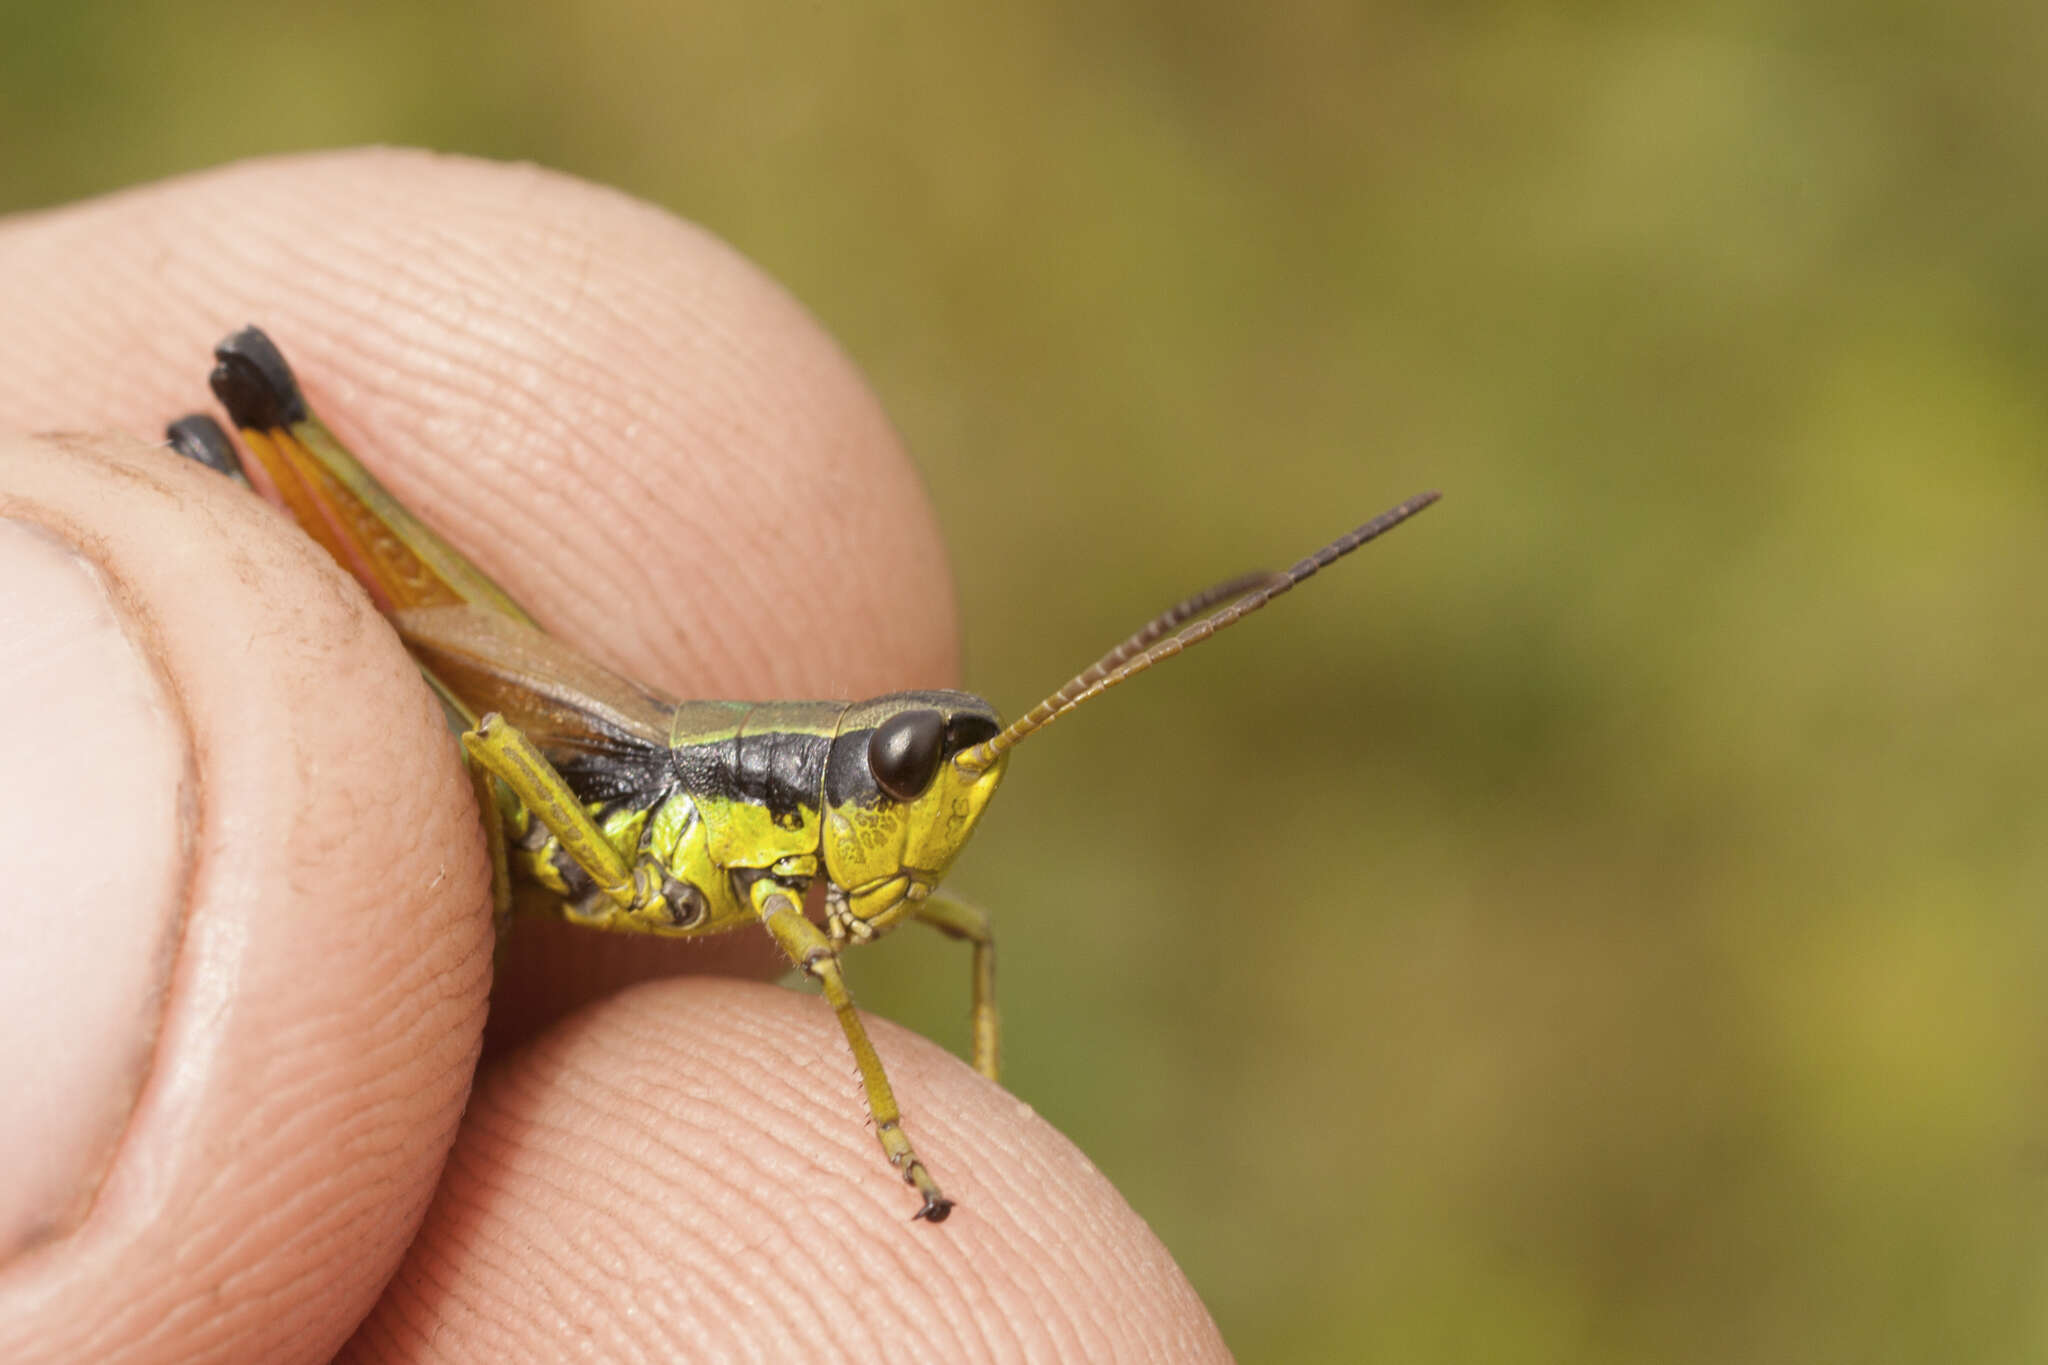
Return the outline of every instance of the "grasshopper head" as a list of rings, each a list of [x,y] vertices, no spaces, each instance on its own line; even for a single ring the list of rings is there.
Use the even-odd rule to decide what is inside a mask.
[[[823,850],[827,875],[835,890],[828,903],[832,930],[840,936],[865,939],[882,930],[936,886],[967,841],[1002,777],[1004,762],[966,767],[957,758],[1000,732],[1001,722],[989,704],[967,693],[935,691],[894,694],[849,706],[841,715],[829,757],[826,777]]]

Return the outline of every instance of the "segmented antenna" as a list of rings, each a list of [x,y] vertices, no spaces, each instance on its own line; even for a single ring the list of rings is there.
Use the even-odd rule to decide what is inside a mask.
[[[1254,572],[1220,583],[1169,608],[994,737],[960,752],[953,761],[970,774],[985,771],[1003,754],[1028,735],[1120,683],[1206,639],[1262,607],[1307,578],[1438,501],[1440,494],[1431,490],[1406,500],[1311,554],[1284,572]]]

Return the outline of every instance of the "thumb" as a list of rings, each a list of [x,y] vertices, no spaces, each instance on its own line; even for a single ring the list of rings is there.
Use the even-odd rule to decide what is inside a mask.
[[[440,716],[390,632],[311,545],[243,491],[156,448],[117,438],[0,438],[0,831],[0,1194],[0,1360],[326,1359],[368,1309],[416,1230],[455,1131],[480,1042],[492,950],[480,834]]]

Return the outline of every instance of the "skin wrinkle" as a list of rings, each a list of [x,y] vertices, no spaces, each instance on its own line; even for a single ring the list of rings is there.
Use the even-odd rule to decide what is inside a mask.
[[[1006,1296],[984,1279],[980,1282],[987,1304],[995,1308],[1018,1340],[1030,1339],[1033,1327],[1044,1333],[1057,1348],[1056,1355],[1064,1359],[1086,1354],[1083,1335],[1056,1287],[1037,1274],[1025,1277],[1013,1272],[1005,1277],[1015,1292]],[[1027,1266],[1034,1271],[1045,1265],[1059,1265],[1071,1258],[1071,1248],[1046,1247],[1042,1239],[1025,1234],[1049,1259],[1026,1257],[1011,1258],[1020,1269]],[[1106,1333],[1099,1339],[1114,1340],[1116,1333]],[[1028,1308],[1032,1315],[1028,1321],[1021,1316]],[[976,1315],[977,1323],[987,1315]]]
[[[780,667],[780,652],[773,649],[756,649],[746,652],[742,663],[761,663],[774,672]],[[734,616],[745,616],[744,610],[736,610],[733,604],[722,605],[714,601],[710,608],[717,618],[730,618]],[[707,348],[716,362],[725,354],[736,354],[744,349],[737,346],[717,346],[717,348]],[[740,379],[727,383],[727,387],[738,387],[744,391],[752,391],[756,382],[750,374]],[[661,420],[667,413],[659,413],[656,420]]]
[[[264,1270],[274,1274],[272,1264],[242,1254],[245,1247],[274,1243],[257,1224],[239,1224],[228,1239],[214,1238],[204,1267],[185,1267],[193,1277],[211,1285],[211,1300],[181,1300],[152,1320],[148,1306],[135,1306],[129,1316],[145,1321],[145,1334],[166,1340],[176,1340],[188,1332],[185,1325],[197,1321],[217,1336],[232,1338],[238,1334],[237,1319],[264,1315],[266,1297],[274,1296],[281,1286],[268,1282],[269,1294],[235,1298],[228,1292],[252,1278],[262,1282]],[[261,1185],[262,1189],[282,1186],[286,1199],[262,1199],[262,1222],[298,1222],[289,1216],[295,1195],[304,1195],[286,1173]],[[299,1244],[310,1252],[332,1234],[332,1228],[316,1238],[299,1238]],[[118,1326],[110,1334],[116,1338],[126,1333]]]
[[[934,1297],[933,1306],[936,1311],[965,1318],[971,1331],[982,1341],[985,1355],[995,1355],[998,1343],[986,1323],[991,1311],[1000,1318],[1014,1340],[1028,1340],[1032,1324],[1042,1327],[1062,1321],[1065,1314],[1055,1314],[1047,1305],[1057,1305],[1059,1295],[1035,1276],[1028,1280],[1003,1268],[1000,1258],[975,1258],[976,1274],[966,1280],[966,1286],[975,1291],[973,1304],[951,1294]],[[1008,1294],[1000,1293],[989,1277],[992,1271],[1015,1292]],[[1020,1317],[1025,1305],[1030,1305],[1035,1315],[1029,1325]],[[1019,1266],[1032,1263],[1019,1258]],[[1050,1333],[1057,1340],[1059,1332]]]
[[[405,1112],[406,1106],[393,1097],[359,1110],[361,1117],[359,1131],[341,1144],[347,1156],[356,1161],[369,1157],[396,1155],[420,1139],[420,1129],[416,1118]],[[470,1068],[468,1063],[475,1053],[470,1049],[468,1058],[456,1059],[454,1063],[429,1074],[430,1078],[445,1076],[450,1083],[460,1083],[467,1078]],[[453,1120],[443,1125],[451,1136],[457,1125]]]
[[[1035,1176],[1028,1191],[1016,1180],[1004,1176],[1000,1167],[985,1197],[993,1208],[1009,1207],[1007,1200],[1047,1202],[1058,1201],[1074,1206],[1059,1181],[1050,1177],[1050,1171],[1019,1169],[1018,1176]],[[1079,1350],[1084,1337],[1079,1323],[1074,1320],[1062,1295],[1039,1277],[1028,1281],[1013,1279],[1020,1291],[1016,1302],[1037,1304],[1042,1311],[1041,1324],[1065,1328],[1071,1337],[1070,1349]],[[1014,1259],[1020,1268],[1058,1265],[1073,1254],[1073,1246],[1049,1244],[1031,1221],[1024,1221],[1010,1233],[1028,1239],[1041,1254]],[[978,1124],[969,1134],[968,1150],[988,1150],[1000,1147],[1006,1135]],[[1073,1240],[1092,1253],[1105,1243],[1103,1238],[1084,1236]],[[995,1303],[1003,1303],[1003,1296],[990,1294]],[[1114,1339],[1117,1333],[1107,1332],[1102,1339]],[[968,1121],[974,1124],[976,1116],[970,1115]]]
[[[554,1239],[567,1254],[549,1263],[552,1273],[544,1281],[543,1298],[556,1309],[555,1315],[565,1335],[573,1334],[575,1323],[606,1322],[613,1330],[606,1334],[616,1340],[621,1324],[616,1315],[607,1312],[607,1280],[594,1268],[573,1254],[577,1249],[567,1227],[557,1226],[549,1229],[557,1234]]]
[[[464,1291],[483,1292],[497,1280],[464,1274],[455,1252],[460,1248],[463,1257],[488,1262],[492,1248],[487,1244],[479,1246],[474,1238],[443,1238],[426,1242],[427,1252],[408,1257],[393,1283],[401,1289],[404,1302],[416,1305],[426,1314],[430,1299],[460,1302]],[[477,1222],[494,1193],[486,1183],[474,1176],[472,1169],[481,1158],[465,1146],[459,1146],[452,1155],[442,1190],[437,1192],[436,1205],[446,1204],[455,1220]],[[372,1323],[381,1320],[381,1315],[372,1315]],[[422,1285],[432,1295],[420,1293]],[[446,1320],[430,1314],[430,1320]],[[505,1277],[504,1283],[517,1282]]]
[[[117,301],[133,289],[146,287],[152,268],[151,262],[135,258],[126,253],[116,253],[102,259],[99,270],[94,271],[93,282],[99,293],[99,297],[86,303],[85,307],[93,308],[106,307],[112,316],[119,316]]]
[[[835,1352],[830,1332],[815,1316],[786,1311],[793,1293],[787,1282],[770,1267],[765,1271],[754,1270],[750,1265],[751,1275],[734,1283],[743,1305],[756,1309],[746,1319],[753,1323],[767,1322],[780,1340],[774,1343],[756,1339],[749,1342],[768,1359],[811,1359],[830,1358]],[[772,1311],[764,1313],[758,1310],[770,1304]]]
[[[688,1126],[707,1137],[718,1137],[717,1130],[671,1118],[657,1124],[645,1123],[638,1125],[643,1142],[642,1151],[624,1151],[610,1132],[604,1134],[604,1144],[613,1154],[633,1163],[633,1169],[653,1168],[646,1158],[653,1155],[670,1153],[682,1158],[676,1165],[686,1169],[696,1169],[716,1178],[737,1195],[749,1188],[773,1188],[777,1182],[767,1178],[744,1181],[727,1180],[713,1167],[703,1165],[693,1158],[698,1150],[720,1151],[744,1165],[750,1174],[767,1177],[783,1173],[763,1169],[746,1147],[734,1148],[728,1144],[680,1147],[662,1139],[663,1132]],[[727,1076],[734,1086],[733,1093],[741,1092],[746,1083],[739,1072],[727,1072]],[[626,1093],[613,1087],[597,1093],[614,1096]]]
[[[591,1144],[588,1134],[577,1132],[566,1135],[568,1144],[586,1170],[605,1164],[590,1159],[598,1152],[625,1159],[622,1169],[635,1171],[645,1169],[645,1144],[667,1145],[660,1131],[644,1122],[642,1113],[615,1110],[608,1107],[606,1098],[623,1093],[617,1087],[595,1075],[584,1072],[576,1076],[578,1088],[571,1096],[579,1110],[586,1106],[606,1112],[612,1125],[602,1135],[602,1143]],[[487,1098],[479,1102],[478,1119],[487,1122],[490,1103]],[[622,1128],[631,1128],[637,1143],[621,1142]],[[547,1138],[542,1134],[535,1137],[533,1146],[543,1145]],[[771,1257],[785,1255],[778,1246],[772,1249]],[[778,1282],[783,1276],[769,1273],[770,1282]],[[810,1107],[806,1105],[802,1111],[805,1117],[810,1117]]]
[[[520,1238],[499,1237],[465,1241],[461,1259],[448,1265],[444,1291],[452,1303],[462,1304],[480,1288],[486,1291],[500,1285],[521,1285],[540,1302],[552,1302],[553,1277],[530,1275],[527,1263],[530,1259]],[[512,1214],[537,1206],[512,1191],[474,1176],[467,1160],[456,1174],[468,1177],[475,1196],[466,1202],[473,1210],[503,1209]],[[502,1226],[515,1229],[524,1221],[514,1216],[502,1219]],[[484,1275],[475,1274],[476,1267],[495,1273]]]
[[[549,526],[545,518],[525,513],[517,499],[472,496],[466,501],[464,524],[448,523],[444,528],[458,548],[471,555],[490,573],[507,581],[517,576],[515,569],[493,563],[505,557],[490,547],[504,543],[530,543],[546,538]],[[584,574],[596,578],[596,566],[582,566],[572,589],[579,593],[579,600],[559,618],[538,607],[533,608],[544,624],[557,620],[567,624],[557,632],[611,667],[624,669],[613,657],[618,642],[615,633],[601,639],[579,639],[574,622],[604,618],[606,606],[630,588],[637,590],[646,586],[638,579],[603,589],[587,588]],[[599,500],[586,494],[578,496],[578,490],[597,487],[571,473],[566,491],[571,500],[587,506]],[[487,467],[479,484],[487,489],[496,483]],[[497,478],[509,478],[512,473],[501,465]],[[406,481],[432,486],[435,479]],[[412,496],[401,492],[400,497],[412,502]]]
[[[904,1248],[891,1243],[874,1244],[855,1237],[853,1244],[884,1258],[886,1263],[874,1265],[866,1276],[842,1276],[824,1269],[822,1282],[835,1286],[842,1283],[891,1283],[910,1286],[918,1281],[911,1267],[900,1258]],[[819,1197],[807,1197],[806,1202],[815,1209],[836,1211],[856,1189],[868,1192],[857,1168],[848,1171],[844,1182],[834,1178],[839,1172],[827,1169],[825,1179],[818,1184]],[[792,1149],[820,1150],[834,1146],[834,1131],[822,1119],[815,1102],[801,1102],[788,1114],[812,1130],[801,1143],[790,1143]],[[839,1239],[819,1238],[829,1244],[840,1245]],[[799,1088],[793,1084],[785,1088],[795,1093]],[[820,1071],[813,1057],[811,1070]],[[929,1320],[929,1313],[915,1316]],[[829,1221],[821,1215],[817,1221]]]
[[[623,1325],[614,1314],[606,1313],[606,1282],[570,1254],[552,1258],[535,1239],[523,1244],[527,1275],[537,1275],[543,1282],[543,1301],[551,1306],[558,1334],[565,1337],[579,1334],[575,1324],[603,1323],[605,1328],[591,1335],[618,1341]],[[548,1227],[557,1234],[550,1242],[568,1242],[559,1228]]]
[[[773,1042],[778,1053],[764,1078],[755,1079],[736,1093],[745,1093],[750,1104],[765,1105],[773,1118],[787,1120],[790,1126],[807,1125],[806,1139],[828,1137],[838,1132],[838,1125],[821,1121],[816,1097],[796,1078],[818,1071],[818,1057],[807,1052],[783,1047],[781,1038],[768,1039],[762,1030],[748,1029],[751,1038]],[[730,1083],[746,1069],[733,1063],[742,1050],[711,1038],[699,1044],[690,1057],[692,1064],[709,1070],[719,1083],[692,1089],[687,1095],[692,1101],[714,1107],[736,1091]],[[640,1017],[634,1012],[621,1021],[620,1035],[630,1034],[630,1046],[623,1040],[615,1046],[602,1041],[597,1045],[630,1062],[658,1053],[667,1040],[657,1029],[639,1027]],[[836,1030],[826,1042],[840,1043]],[[852,1094],[857,1100],[862,1093],[856,1088]]]
[[[601,590],[594,585],[584,596],[598,601],[619,592],[632,591],[688,600],[711,621],[727,622],[761,612],[743,604],[747,597],[761,597],[756,576],[738,567],[750,560],[749,551],[742,549],[737,553],[723,553],[715,570],[670,583],[655,582],[636,572],[630,581]],[[615,525],[638,534],[620,537],[625,545],[657,543],[665,539],[684,544],[715,544],[736,528],[718,527],[698,510],[737,502],[717,489],[722,479],[706,477],[704,487],[680,509],[663,512],[664,524],[650,521],[651,513],[620,511]],[[722,625],[674,633],[669,639],[688,638],[685,647],[695,658],[722,660],[721,668],[736,677],[762,677],[773,663],[751,632]],[[677,650],[668,640],[641,638],[638,647],[672,664],[672,677],[687,677],[702,670],[680,666],[691,661],[671,659]],[[686,439],[694,422],[657,413],[645,426],[657,432],[680,430]],[[623,488],[608,485],[603,491],[607,503],[616,506]],[[616,557],[621,565],[640,562],[630,550]],[[645,505],[652,508],[654,487],[641,479],[638,486],[651,494]],[[705,443],[684,440],[685,447],[702,449]]]
[[[533,608],[541,621],[566,623],[557,633],[614,670],[633,677],[634,671],[619,658],[623,644],[631,654],[644,656],[652,643],[642,630],[629,642],[620,639],[617,631],[595,635],[573,623],[606,619],[610,605],[628,596],[659,589],[640,574],[622,571],[639,561],[629,555],[610,554],[597,561],[580,561],[574,577],[562,582],[552,595],[567,602],[547,609]],[[514,500],[495,500],[490,513],[493,532],[522,528],[514,533],[527,540],[543,538],[549,533],[546,517],[526,514]],[[565,493],[582,506],[612,506],[616,491],[588,478],[585,463],[578,462],[555,484],[566,484]],[[638,518],[617,517],[615,523]]]
[[[842,1251],[838,1263],[821,1266],[818,1281],[836,1290],[847,1287],[842,1297],[846,1310],[839,1320],[862,1320],[877,1338],[869,1358],[884,1356],[883,1343],[915,1342],[920,1356],[933,1349],[940,1360],[992,1359],[988,1349],[970,1353],[955,1321],[935,1304],[917,1277],[922,1268],[906,1258],[900,1243],[862,1238],[859,1224],[837,1200],[818,1209],[819,1242]],[[862,1292],[873,1285],[896,1285],[895,1294]],[[945,1340],[935,1340],[934,1326],[945,1328]]]
[[[555,1309],[554,1318],[557,1335],[569,1340],[579,1335],[577,1323],[604,1323],[604,1328],[599,1334],[613,1345],[605,1354],[615,1357],[618,1345],[636,1341],[650,1321],[645,1313],[630,1319],[612,1310],[609,1301],[616,1286],[576,1260],[573,1240],[567,1238],[569,1255],[557,1257],[538,1245],[527,1245],[522,1261],[523,1274],[553,1281],[553,1290],[546,1299]],[[564,1274],[564,1260],[575,1269],[575,1274]]]
[[[710,1170],[697,1162],[698,1152],[722,1150],[713,1140],[722,1136],[716,1128],[678,1115],[655,1104],[642,1102],[635,1092],[623,1086],[609,1085],[584,1077],[589,1093],[578,1098],[602,1101],[591,1106],[605,1111],[608,1120],[600,1127],[602,1138],[617,1156],[638,1164],[652,1164],[648,1159],[659,1156],[680,1158],[676,1164]],[[733,1094],[741,1074],[731,1068],[720,1068],[717,1073]],[[674,1140],[679,1135],[695,1134],[702,1140],[694,1143]],[[619,1140],[624,1135],[639,1139],[631,1147]]]
[[[387,1309],[385,1315],[374,1315],[352,1340],[350,1354],[365,1360],[381,1360],[393,1357],[408,1338],[431,1344],[434,1334],[424,1317],[419,1301],[407,1289],[400,1278],[394,1280],[384,1299]],[[420,1267],[421,1277],[430,1277],[438,1267],[431,1263]]]
[[[317,1254],[320,1246],[351,1241],[343,1234],[363,1221],[356,1210],[377,1203],[381,1192],[372,1181],[345,1188],[340,1199],[332,1199],[323,1183],[285,1180],[270,1182],[281,1187],[281,1198],[265,1200],[258,1216],[237,1225],[235,1236],[223,1244],[216,1258],[226,1266],[217,1279],[217,1293],[231,1301],[260,1306],[265,1296],[258,1294],[238,1295],[231,1293],[246,1281],[268,1286],[272,1294],[290,1286],[326,1277],[325,1263],[329,1258]],[[278,1228],[289,1229],[304,1223],[324,1224],[320,1236],[306,1247],[307,1254],[295,1265],[243,1253],[246,1248],[268,1246],[284,1239],[275,1235]],[[307,1217],[309,1211],[326,1215],[318,1220]],[[280,1263],[287,1272],[282,1280],[277,1279]],[[351,1150],[352,1144],[342,1143],[343,1150]]]
[[[546,534],[545,524],[531,517],[518,517],[517,501],[498,498],[490,499],[487,505],[481,506],[473,495],[466,508],[472,522],[486,522],[494,535],[452,536],[460,546],[467,540],[474,543],[463,548],[477,548],[479,560],[487,570],[494,569],[493,556],[485,547],[501,536],[508,536],[515,543],[537,539]],[[580,590],[580,600],[558,618],[536,606],[543,620],[558,619],[568,623],[591,618],[594,606],[616,600],[627,591],[645,590],[645,583],[637,578],[628,583],[618,583],[602,588],[585,588],[581,582],[569,584],[567,590]],[[612,486],[586,483],[585,487],[602,492],[608,520],[629,525],[644,524],[644,517],[624,510],[633,506],[632,500],[621,500]],[[418,496],[418,488],[432,489],[442,482],[430,477],[415,479],[394,471],[389,477],[403,500],[423,505],[431,501],[432,493],[426,499]],[[750,609],[738,606],[721,606],[715,601],[701,606],[715,619],[729,619],[747,614]],[[608,555],[598,564],[586,565],[584,570],[592,580],[600,579],[600,565],[613,562],[622,563],[637,562],[637,556],[629,555]],[[685,528],[684,540],[708,540],[714,538],[707,528]],[[729,642],[714,636],[709,642],[709,652],[735,653],[729,647],[721,651],[720,647]],[[431,474],[437,462],[419,462],[408,466],[413,471]],[[713,578],[712,585],[738,578],[746,575],[718,575]],[[337,422],[344,436],[354,436],[347,424]],[[700,594],[706,584],[691,584],[692,595]],[[773,662],[765,657],[751,671],[762,672],[761,665]],[[314,386],[309,383],[316,405],[322,400]],[[599,500],[594,498],[575,499],[586,506]],[[376,444],[363,440],[375,459]],[[517,575],[500,569],[500,576],[511,580]],[[574,628],[563,631],[566,638],[576,639]],[[665,424],[669,419],[657,413],[656,425]],[[714,503],[715,498],[701,499],[702,506]],[[598,643],[593,641],[579,640],[586,648]],[[564,448],[573,448],[576,443],[560,442]],[[702,638],[704,631],[691,632],[694,637]],[[538,429],[538,423],[528,423],[528,429]],[[523,590],[516,590],[523,596],[530,596]],[[487,479],[482,486],[490,487]]]

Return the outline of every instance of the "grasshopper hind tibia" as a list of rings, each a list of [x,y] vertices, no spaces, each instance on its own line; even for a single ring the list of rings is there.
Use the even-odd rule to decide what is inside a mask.
[[[306,420],[309,411],[290,367],[268,335],[252,325],[233,334],[215,348],[216,365],[210,376],[211,387],[237,426],[246,430],[277,430]]]
[[[179,455],[245,484],[249,483],[239,457],[222,428],[210,417],[195,413],[175,421],[166,428],[166,440]]]

